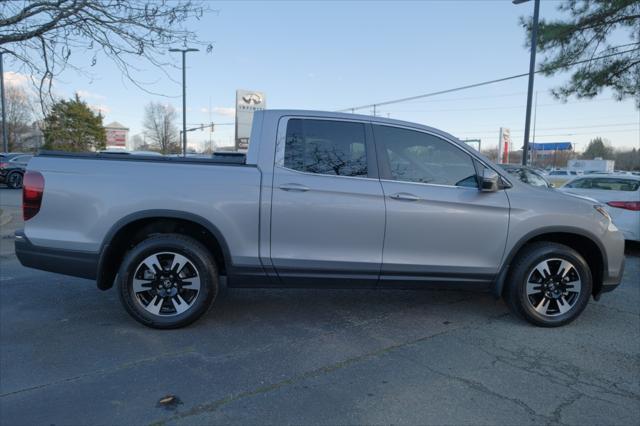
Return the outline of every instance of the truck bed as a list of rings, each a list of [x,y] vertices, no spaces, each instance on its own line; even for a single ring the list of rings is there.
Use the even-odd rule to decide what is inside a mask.
[[[134,161],[157,162],[182,163],[188,163],[205,164],[210,163],[215,164],[242,165],[246,165],[246,156],[244,153],[232,152],[218,152],[209,157],[173,156],[160,156],[114,152],[90,153],[85,152],[79,153],[75,153],[59,151],[53,151],[43,150],[38,153],[38,156],[47,157],[73,158],[80,159],[89,159],[93,160],[100,159],[111,160]]]

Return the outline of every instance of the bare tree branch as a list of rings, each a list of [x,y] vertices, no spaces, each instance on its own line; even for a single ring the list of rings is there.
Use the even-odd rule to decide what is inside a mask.
[[[166,58],[168,48],[178,45],[206,46],[206,51],[211,51],[213,45],[199,40],[189,23],[194,20],[199,20],[211,11],[206,3],[195,0],[45,0],[36,1],[17,0],[0,2],[0,47],[19,71],[28,73],[35,82],[42,103],[51,96],[52,81],[68,68],[86,75],[92,75],[89,71],[102,58],[107,58],[117,66],[125,79],[141,89],[151,93],[148,87],[152,83],[141,80],[141,70],[136,65],[141,59],[159,69],[168,77],[167,67],[174,66]]]

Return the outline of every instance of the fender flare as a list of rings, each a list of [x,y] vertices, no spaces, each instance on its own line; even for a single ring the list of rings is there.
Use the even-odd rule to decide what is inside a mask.
[[[98,288],[102,290],[106,290],[112,287],[116,272],[108,269],[106,266],[110,253],[109,248],[116,234],[126,226],[138,220],[155,218],[160,219],[179,219],[196,223],[209,231],[217,241],[220,246],[225,263],[228,268],[232,268],[232,262],[230,252],[226,240],[218,228],[208,220],[198,215],[188,212],[165,209],[151,209],[136,212],[128,215],[118,220],[109,230],[105,235],[101,244],[99,252],[97,268],[96,279]]]
[[[536,229],[526,234],[517,241],[505,257],[494,284],[493,293],[496,298],[500,298],[503,290],[510,265],[517,253],[529,242],[533,239],[542,235],[549,234],[559,233],[579,235],[592,241],[598,248],[603,264],[603,274],[608,263],[606,252],[600,240],[592,233],[581,228],[566,226],[549,226]],[[598,278],[603,280],[603,277]]]

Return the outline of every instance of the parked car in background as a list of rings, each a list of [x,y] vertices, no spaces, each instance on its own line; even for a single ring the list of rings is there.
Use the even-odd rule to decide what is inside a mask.
[[[24,173],[28,162],[33,157],[31,154],[17,153],[0,153],[0,183],[5,183],[10,188],[17,189],[22,187]]]
[[[516,164],[500,164],[499,166],[503,168],[506,172],[520,180],[522,182],[534,186],[548,188],[553,186],[547,180],[542,173],[535,169],[530,167]]]
[[[578,171],[556,170],[552,170],[548,173],[547,178],[548,182],[552,183],[556,187],[560,187],[565,183],[578,175]]]
[[[627,240],[640,241],[640,176],[625,174],[593,174],[579,177],[568,182],[560,189],[565,192],[577,195],[587,196],[604,204],[614,223],[621,231]]]

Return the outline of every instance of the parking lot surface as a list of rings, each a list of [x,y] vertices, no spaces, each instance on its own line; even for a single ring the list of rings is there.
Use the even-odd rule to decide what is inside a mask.
[[[503,302],[484,294],[453,291],[285,290],[229,290],[203,319],[186,329],[167,331],[147,329],[130,318],[120,306],[116,291],[97,291],[94,282],[23,268],[10,252],[0,256],[0,419],[2,424],[353,424],[609,424],[613,425],[638,424],[640,413],[640,262],[637,248],[629,252],[623,285],[597,302],[592,301],[578,321],[557,329],[535,328],[509,314]],[[175,395],[178,402],[166,408],[157,402],[166,395]],[[6,189],[0,189],[1,206],[6,206]]]

